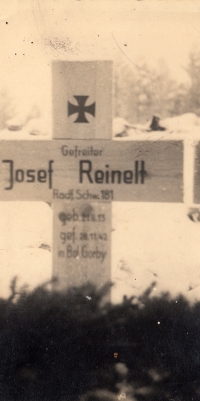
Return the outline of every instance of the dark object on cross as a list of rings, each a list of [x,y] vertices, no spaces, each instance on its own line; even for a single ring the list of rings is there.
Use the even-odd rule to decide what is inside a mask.
[[[160,118],[157,116],[153,116],[152,121],[150,127],[151,130],[154,131],[162,131],[166,130],[166,128],[159,125]]]

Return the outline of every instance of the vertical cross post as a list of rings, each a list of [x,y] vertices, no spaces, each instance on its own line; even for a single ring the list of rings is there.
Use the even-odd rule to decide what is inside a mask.
[[[57,61],[53,63],[53,139],[59,140],[64,138],[65,142],[62,158],[73,164],[76,158],[77,163],[81,160],[83,168],[86,161],[91,162],[97,158],[101,158],[101,139],[111,140],[112,130],[112,63],[108,61],[74,62]],[[53,274],[57,279],[55,288],[61,290],[73,286],[78,286],[90,282],[100,287],[111,280],[111,203],[109,199],[93,199],[93,190],[81,190],[66,181],[66,186],[62,190],[63,195],[53,197]],[[93,139],[99,139],[99,146],[93,144]]]

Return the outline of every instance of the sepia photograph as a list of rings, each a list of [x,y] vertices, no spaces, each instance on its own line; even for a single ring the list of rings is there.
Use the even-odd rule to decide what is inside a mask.
[[[0,401],[196,401],[200,400],[200,110],[200,14],[199,1],[160,0],[48,0],[1,0],[0,9],[0,155],[0,267]]]

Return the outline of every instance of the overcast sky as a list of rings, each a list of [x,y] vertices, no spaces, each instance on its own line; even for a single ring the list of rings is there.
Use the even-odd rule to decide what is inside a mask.
[[[195,12],[162,12],[163,8],[159,7],[152,12],[141,11],[135,5],[141,2],[129,1],[71,1],[51,0],[47,2],[43,0],[9,0],[11,1],[1,0],[0,11],[0,52],[1,58],[0,75],[0,87],[7,86],[17,104],[24,107],[29,107],[29,104],[35,102],[40,104],[45,108],[51,107],[51,60],[60,59],[81,59],[100,58],[119,59],[130,64],[139,64],[141,59],[147,60],[150,66],[156,67],[159,59],[163,58],[169,66],[173,77],[179,81],[187,81],[188,77],[183,67],[187,65],[189,52],[200,45],[200,14]]]

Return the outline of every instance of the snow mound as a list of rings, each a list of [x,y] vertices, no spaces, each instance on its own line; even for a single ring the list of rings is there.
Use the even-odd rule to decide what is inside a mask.
[[[144,132],[144,131],[147,132],[150,130],[149,125],[150,127],[150,122],[144,125],[140,124],[132,124],[123,118],[119,117],[117,117],[113,119],[113,128],[112,126],[113,136],[116,137],[126,137],[130,135],[128,134],[132,131],[137,134],[137,133],[141,131]]]
[[[167,130],[172,131],[177,131],[188,130],[194,127],[200,126],[200,118],[195,115],[197,114],[191,113],[185,113],[185,114],[178,116],[174,117],[166,118],[160,121],[161,125],[163,125]]]
[[[52,128],[51,113],[45,112],[46,111],[41,112],[36,108],[32,107],[31,111],[30,109],[19,112],[15,113],[15,114],[11,119],[7,120],[5,125],[5,129],[0,131],[0,139],[12,140],[21,139],[19,140],[28,139],[35,139],[34,136],[38,139],[42,138],[43,139],[52,139]]]
[[[186,113],[179,116],[167,118],[158,121],[160,126],[166,129],[163,131],[150,129],[151,124],[151,120],[144,125],[138,124],[131,124],[122,118],[113,118],[113,139],[118,140],[139,140],[137,139],[146,140],[151,139],[155,140],[166,139],[172,139],[172,135],[177,134],[181,134],[185,135],[189,134],[193,134],[196,136],[200,136],[200,118],[196,114],[192,113]]]
[[[50,123],[47,119],[41,118],[36,118],[32,119],[26,124],[25,129],[28,133],[29,135],[42,136],[49,136],[49,135],[51,131],[51,121]]]

